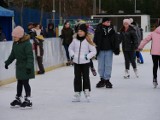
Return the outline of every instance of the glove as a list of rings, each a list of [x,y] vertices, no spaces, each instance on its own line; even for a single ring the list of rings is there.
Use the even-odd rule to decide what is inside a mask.
[[[31,69],[28,69],[27,67],[26,72],[27,74],[31,74]]]
[[[8,65],[6,63],[5,65],[5,69],[8,69]]]
[[[88,60],[87,55],[86,53],[85,55],[85,59]]]
[[[115,52],[114,53],[115,55],[119,55],[120,54],[120,50],[118,49],[113,51]]]
[[[74,58],[74,54],[71,58],[71,60],[72,62]]]

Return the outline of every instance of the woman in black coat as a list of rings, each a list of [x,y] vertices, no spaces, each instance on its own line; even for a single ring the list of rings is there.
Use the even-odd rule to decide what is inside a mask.
[[[133,27],[130,26],[130,20],[128,19],[124,19],[123,22],[123,26],[121,30],[120,29],[120,33],[122,44],[122,49],[124,54],[125,62],[125,74],[124,78],[129,78],[130,76],[129,72],[130,66],[130,62],[132,66],[135,73],[136,77],[138,77],[137,68],[135,60],[135,50],[137,49],[138,45],[138,39],[136,33],[136,32]]]

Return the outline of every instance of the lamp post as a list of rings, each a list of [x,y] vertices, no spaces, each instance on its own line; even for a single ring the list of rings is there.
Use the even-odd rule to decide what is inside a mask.
[[[93,0],[93,15],[97,14],[96,13],[96,0]]]
[[[99,13],[101,13],[101,0],[99,0]]]
[[[135,11],[134,9],[135,13],[137,13],[136,6],[137,3],[136,0],[135,1]]]
[[[53,21],[55,27],[55,11],[56,13],[55,8],[55,0],[53,0],[53,10],[52,11],[53,15],[53,19],[52,17]]]

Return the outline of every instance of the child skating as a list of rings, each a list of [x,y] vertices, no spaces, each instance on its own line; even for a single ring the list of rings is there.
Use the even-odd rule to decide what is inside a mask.
[[[152,41],[151,48],[151,52],[153,64],[153,84],[155,88],[157,87],[158,83],[157,79],[157,75],[158,67],[160,68],[160,26],[156,28],[155,31],[151,32],[146,38],[142,40],[138,48],[140,50],[142,50],[147,43],[151,41]]]
[[[25,35],[24,30],[21,26],[17,26],[13,31],[12,33],[13,39],[14,40],[11,53],[7,60],[5,62],[5,68],[8,69],[8,67],[15,59],[16,61],[16,69],[17,87],[17,93],[15,99],[10,103],[11,107],[20,107],[24,108],[28,107],[30,108],[32,107],[32,103],[30,98],[31,96],[31,88],[29,84],[29,79],[33,78],[35,77],[34,70],[34,60],[33,55],[32,46],[29,40],[30,40],[30,36],[29,35]],[[22,92],[24,86],[25,92],[24,101],[22,101]]]
[[[87,33],[87,29],[86,24],[80,24],[78,28],[78,32],[76,38],[74,39],[73,40],[69,47],[69,51],[70,55],[73,60],[74,64],[74,90],[75,94],[74,97],[73,102],[80,102],[81,94],[82,90],[83,91],[85,96],[87,100],[88,101],[89,101],[91,88],[90,83],[89,73],[90,59],[96,55],[96,49],[93,42],[92,41],[88,41],[86,38]],[[83,81],[82,83],[82,79],[83,77]]]

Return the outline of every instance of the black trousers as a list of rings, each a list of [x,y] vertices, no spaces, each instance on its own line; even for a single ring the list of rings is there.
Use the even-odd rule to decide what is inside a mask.
[[[43,57],[41,56],[37,56],[37,62],[39,70],[39,71],[44,72],[45,72],[43,64]]]
[[[135,52],[133,51],[123,51],[125,60],[125,69],[128,69],[129,71],[130,67],[130,62],[131,64],[134,69],[138,66],[136,66],[135,57]]]
[[[160,56],[156,55],[152,55],[153,67],[153,76],[155,80],[157,77],[158,65],[160,69]]]
[[[16,96],[18,97],[22,96],[22,92],[23,88],[24,87],[26,95],[26,97],[30,97],[31,95],[31,88],[29,84],[29,79],[27,80],[17,80],[17,95]]]
[[[74,82],[74,91],[77,92],[81,92],[83,90],[84,92],[85,89],[89,89],[90,92],[91,90],[90,82],[89,75],[89,63],[85,64],[74,64],[74,77],[75,75]],[[82,80],[83,77],[83,82]]]

